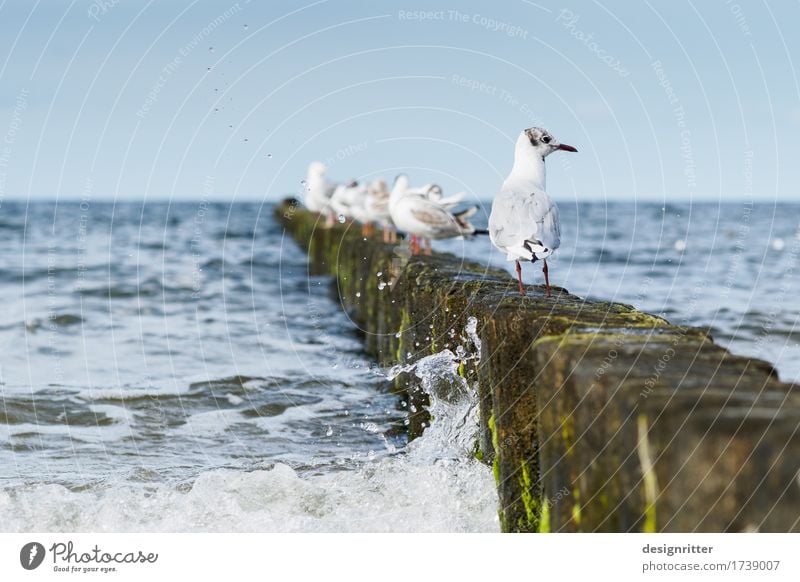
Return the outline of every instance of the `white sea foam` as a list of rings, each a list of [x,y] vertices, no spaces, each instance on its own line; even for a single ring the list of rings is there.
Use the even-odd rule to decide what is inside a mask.
[[[358,531],[412,532],[427,531],[497,531],[496,496],[491,472],[474,461],[421,464],[398,455],[357,469],[303,479],[287,465],[279,464],[270,469],[247,472],[216,470],[201,474],[187,493],[166,485],[152,486],[129,484],[90,491],[74,492],[59,485],[43,485],[12,491],[0,491],[0,516],[4,531],[197,531],[224,532],[232,531],[319,532]]]
[[[175,434],[195,436],[208,436],[221,435],[230,427],[245,420],[239,411],[233,410],[214,410],[192,414],[186,420],[185,424],[181,425],[175,430]]]
[[[113,416],[108,416],[116,421],[107,425],[79,426],[67,424],[47,424],[25,423],[6,425],[0,425],[0,442],[11,442],[12,436],[18,440],[24,438],[34,438],[50,436],[62,436],[80,443],[110,443],[131,437],[130,425],[126,422],[121,422]],[[102,413],[98,410],[98,414]]]

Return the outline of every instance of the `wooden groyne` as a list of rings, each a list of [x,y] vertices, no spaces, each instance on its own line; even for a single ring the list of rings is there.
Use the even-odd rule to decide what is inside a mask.
[[[680,327],[620,303],[585,300],[555,286],[553,299],[545,299],[541,290],[521,298],[515,281],[504,271],[497,271],[444,254],[411,258],[401,246],[380,243],[380,238],[365,240],[357,226],[339,224],[326,230],[320,218],[288,200],[276,208],[276,216],[286,230],[308,253],[311,274],[332,274],[342,305],[363,331],[367,350],[384,366],[411,362],[449,346],[454,335],[462,334],[469,317],[477,317],[481,351],[480,363],[465,366],[461,372],[478,386],[482,431],[474,454],[492,467],[497,481],[501,527],[507,532],[652,531],[800,531],[800,393],[795,386],[779,382],[770,363],[732,355],[699,329]],[[419,434],[427,420],[418,391],[407,390],[418,414],[411,415],[410,434]]]

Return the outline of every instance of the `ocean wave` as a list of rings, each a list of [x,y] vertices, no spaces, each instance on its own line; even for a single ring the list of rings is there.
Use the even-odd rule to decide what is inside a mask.
[[[276,464],[272,468],[247,472],[222,469],[204,472],[188,487],[152,483],[154,476],[151,471],[143,484],[141,477],[77,492],[57,484],[38,485],[0,491],[0,522],[6,532],[48,531],[53,532],[81,532],[98,531],[123,532],[499,532],[494,481],[490,470],[473,460],[418,465],[401,454],[356,469],[304,478],[286,464]]]

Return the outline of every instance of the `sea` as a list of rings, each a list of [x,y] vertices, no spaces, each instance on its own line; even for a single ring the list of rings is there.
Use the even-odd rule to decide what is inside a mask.
[[[407,441],[408,404],[390,389],[392,371],[383,369],[364,351],[359,331],[340,306],[329,277],[310,274],[307,257],[274,219],[274,203],[66,201],[2,201],[0,214],[0,531],[203,532],[498,532],[497,500],[491,468],[473,458],[472,444],[477,428],[475,386],[460,385],[458,402],[430,394],[433,421],[420,438]],[[706,203],[561,202],[562,246],[549,263],[551,282],[581,296],[628,303],[676,323],[702,327],[734,353],[771,361],[783,381],[800,382],[800,205],[744,202]],[[434,242],[434,249],[511,270],[513,265],[483,238]],[[429,375],[458,377],[451,352],[408,364],[425,389]],[[458,357],[478,358],[477,338],[467,328]],[[526,283],[542,283],[539,264],[523,266]],[[476,222],[485,224],[488,202]]]

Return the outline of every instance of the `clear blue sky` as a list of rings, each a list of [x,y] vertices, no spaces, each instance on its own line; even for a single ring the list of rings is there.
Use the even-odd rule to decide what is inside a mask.
[[[481,198],[491,198],[511,166],[514,140],[521,128],[540,124],[581,152],[549,157],[548,188],[557,199],[699,200],[796,199],[800,182],[800,90],[794,58],[800,55],[799,2],[674,1],[456,2],[278,1],[0,0],[0,198],[187,199],[275,199],[298,190],[309,160],[330,160],[332,178],[369,177],[407,171],[414,182],[439,181],[447,191],[466,189]]]

